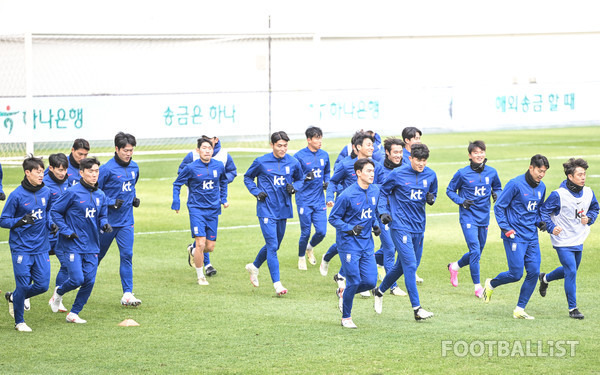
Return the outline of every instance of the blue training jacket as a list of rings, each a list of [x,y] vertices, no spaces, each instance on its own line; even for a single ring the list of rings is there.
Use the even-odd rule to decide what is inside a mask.
[[[26,253],[31,254],[46,253],[50,251],[49,236],[48,230],[52,222],[49,214],[50,208],[50,190],[45,186],[36,192],[32,192],[26,189],[22,186],[18,186],[8,197],[5,204],[0,217],[0,227],[6,228],[10,228],[9,239],[9,245],[12,253]],[[34,223],[25,225],[12,229],[11,228],[28,213],[34,214],[35,218]]]
[[[438,187],[437,176],[433,170],[427,167],[420,173],[414,170],[409,162],[406,164],[403,162],[402,166],[391,171],[386,180],[381,187],[381,195],[378,208],[379,215],[386,213],[392,217],[392,222],[387,225],[393,229],[407,231],[413,233],[424,233],[426,224],[426,194],[430,191],[436,198]]]
[[[496,220],[500,229],[508,230],[512,229],[516,230],[515,241],[521,242],[538,241],[538,231],[536,224],[541,221],[540,212],[540,207],[544,201],[546,189],[544,183],[540,182],[536,188],[532,188],[527,182],[524,174],[511,179],[506,185],[504,189],[499,196],[494,208]],[[501,231],[501,238],[507,239]]]
[[[188,185],[188,192],[187,206],[189,211],[196,210],[207,210],[211,214],[219,215],[221,212],[221,204],[227,203],[228,187],[228,182],[223,162],[212,159],[206,164],[199,159],[189,164],[187,164],[179,174],[173,184],[173,199],[171,209],[176,210],[180,210],[180,192],[182,184]]]
[[[78,183],[68,189],[52,204],[51,215],[53,222],[59,226],[60,235],[56,247],[66,252],[87,253],[99,253],[100,239],[100,231],[103,226],[108,223],[107,210],[107,199],[103,191],[99,189],[93,190],[86,188],[82,183]],[[75,232],[79,238],[71,239],[65,237]]]
[[[501,183],[496,170],[489,166],[485,165],[483,171],[479,173],[473,170],[470,165],[458,170],[453,177],[448,185],[446,192],[447,196],[455,203],[459,206],[460,224],[473,224],[477,226],[488,226],[490,217],[490,198],[493,191],[500,195],[502,189]],[[465,200],[472,200],[474,203],[469,209],[465,209],[462,205]]]
[[[244,175],[244,183],[251,194],[255,196],[262,192],[267,194],[266,200],[261,201],[257,201],[257,216],[261,218],[282,219],[293,218],[293,210],[291,196],[286,189],[286,183],[293,184],[298,191],[302,186],[304,178],[301,171],[300,163],[293,157],[287,154],[281,159],[275,157],[274,153],[269,153],[255,159]]]
[[[294,157],[299,161],[301,169],[302,175],[306,176],[311,170],[314,174],[314,179],[310,181],[305,181],[296,194],[296,201],[298,205],[322,208],[325,204],[325,195],[323,191],[323,184],[330,181],[330,167],[329,154],[321,149],[313,152],[307,147],[295,152]]]
[[[329,185],[326,192],[326,202],[333,202],[335,193],[341,194],[345,189],[357,181],[357,177],[354,168],[354,164],[358,159],[357,157],[353,158],[350,155],[334,166],[334,172],[331,177]],[[383,165],[377,161],[370,159],[374,162],[375,170],[373,185],[382,185],[385,174]]]
[[[352,251],[374,250],[374,244],[371,232],[373,225],[377,225],[377,206],[380,194],[380,188],[373,184],[369,185],[367,189],[361,188],[356,181],[340,194],[329,216],[328,222],[336,228],[336,243],[339,249],[347,252]],[[361,234],[357,236],[351,235],[345,232],[352,230],[357,225],[362,225],[363,227]]]
[[[214,147],[213,152],[212,158],[219,161],[223,162],[225,166],[225,171],[228,183],[232,183],[237,175],[237,169],[231,156],[228,152],[222,149],[221,144],[219,140]],[[178,175],[182,171],[185,166],[190,163],[199,159],[199,154],[195,150],[190,152],[186,155],[178,168]]]
[[[115,156],[100,167],[99,171],[98,186],[106,196],[108,208],[108,220],[111,226],[116,228],[134,225],[134,219],[132,202],[136,195],[136,191],[135,186],[139,177],[139,169],[137,164],[132,159],[127,167],[122,166],[115,160]],[[117,198],[124,201],[122,205],[118,210],[113,207]]]

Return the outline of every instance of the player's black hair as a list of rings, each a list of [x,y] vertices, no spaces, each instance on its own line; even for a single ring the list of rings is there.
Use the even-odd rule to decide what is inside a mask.
[[[88,141],[84,139],[80,138],[74,140],[73,147],[72,145],[73,150],[84,149],[88,151],[90,150],[90,146]]]
[[[422,131],[419,129],[415,127],[405,127],[402,132],[402,140],[405,141],[406,139],[410,139],[409,140],[415,137],[417,133],[421,136],[422,136]]]
[[[374,162],[366,158],[360,158],[362,159],[358,159],[354,164],[354,171],[362,170],[366,164],[370,164],[374,167],[375,167]]]
[[[355,134],[355,137],[354,135],[352,145],[356,148],[363,145],[365,139],[370,139],[374,144],[374,137],[366,133],[362,132],[359,134]]]
[[[44,164],[41,158],[34,157],[34,156],[30,154],[23,162],[22,165],[24,171],[31,171],[40,167],[44,170]]]
[[[310,126],[312,127],[307,128],[305,132],[306,137],[307,139],[311,139],[315,137],[322,138],[323,136],[322,130],[318,127],[314,126]]]
[[[85,158],[80,161],[80,170],[82,171],[86,169],[90,169],[92,168],[94,164],[100,166],[100,161],[94,157],[90,157],[92,158]]]
[[[286,132],[282,131],[276,131],[278,132],[274,132],[271,136],[271,143],[274,144],[281,140],[283,140],[287,142],[290,140]]]
[[[49,165],[53,167],[54,168],[58,168],[62,167],[66,169],[67,167],[68,169],[68,160],[66,155],[62,153],[56,153],[50,155],[48,161],[49,159]]]
[[[579,158],[575,159],[576,158],[570,158],[567,162],[563,163],[564,172],[566,176],[574,174],[577,167],[581,167],[585,170],[587,170],[589,166],[587,162],[583,159]]]
[[[539,167],[544,167],[549,170],[549,164],[548,159],[544,156],[540,154],[536,154],[531,158],[530,165],[531,166],[541,168]]]
[[[411,157],[414,158],[419,159],[423,159],[427,160],[429,156],[429,151],[428,147],[424,144],[414,144],[411,148]]]
[[[198,138],[197,143],[197,148],[199,149],[203,143],[209,143],[211,147],[215,147],[213,145],[212,139],[204,136],[200,138]]]
[[[398,145],[402,147],[404,147],[404,142],[401,140],[397,138],[393,137],[389,137],[384,140],[384,148],[387,152],[391,153],[392,147],[394,145]]]
[[[120,149],[124,148],[128,144],[129,144],[135,147],[136,145],[136,137],[128,133],[120,132],[115,135],[114,142],[115,146]]]
[[[475,141],[469,142],[468,149],[468,153],[470,154],[477,148],[482,149],[480,150],[484,151],[486,150],[486,146],[483,140],[477,140]]]

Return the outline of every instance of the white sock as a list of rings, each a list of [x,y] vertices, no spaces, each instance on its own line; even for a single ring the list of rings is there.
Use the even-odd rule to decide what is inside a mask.
[[[576,307],[577,308],[569,309],[569,312],[571,312],[576,309],[578,308]]]
[[[210,262],[209,264],[205,264],[204,267],[205,270],[209,267],[211,266]]]
[[[309,244],[311,243],[308,243],[306,249],[307,250],[313,250],[313,247]]]
[[[422,307],[420,305],[416,307],[413,307],[413,310],[416,311]]]
[[[453,271],[459,271],[460,269],[460,268],[457,262],[452,262],[450,266]]]
[[[475,284],[474,287],[475,291],[476,291],[481,288],[482,288],[481,284],[479,283],[477,284]]]
[[[518,306],[515,308],[515,311],[519,312],[523,312],[524,310],[524,309]]]
[[[300,260],[305,259],[305,256],[299,256],[299,258]]]
[[[548,282],[546,278],[547,275],[544,275],[543,280],[545,283],[549,283]]]
[[[278,281],[274,283],[273,284],[276,291],[278,288],[283,288],[282,283],[280,281]]]
[[[200,268],[195,268],[197,273],[198,278],[204,278],[203,268],[202,267]]]

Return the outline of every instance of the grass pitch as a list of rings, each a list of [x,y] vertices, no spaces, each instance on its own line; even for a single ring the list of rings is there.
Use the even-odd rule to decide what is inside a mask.
[[[140,167],[141,179],[136,187],[142,204],[135,212],[134,291],[144,302],[139,308],[124,308],[118,303],[122,294],[118,272],[119,265],[118,248],[114,244],[99,269],[93,294],[80,315],[89,322],[84,325],[66,324],[64,314],[52,314],[48,305],[57,269],[56,257],[51,257],[53,269],[50,291],[32,299],[32,310],[24,315],[34,333],[18,333],[4,303],[0,316],[0,373],[88,374],[105,373],[225,373],[261,374],[268,373],[410,373],[538,373],[550,368],[557,373],[598,373],[597,361],[600,312],[597,296],[600,230],[593,224],[578,275],[578,306],[587,318],[580,322],[569,318],[562,282],[552,282],[544,299],[535,291],[526,310],[537,319],[528,322],[511,318],[522,282],[498,287],[489,305],[475,298],[467,267],[460,270],[458,288],[451,288],[446,264],[457,259],[467,250],[458,221],[458,209],[445,194],[447,184],[457,169],[467,165],[467,141],[482,138],[487,144],[488,164],[497,169],[504,187],[508,180],[526,171],[531,156],[538,152],[547,156],[551,166],[544,180],[549,194],[564,178],[562,163],[570,156],[584,157],[589,163],[587,186],[600,193],[600,127],[573,128],[472,133],[424,134],[423,141],[432,149],[428,165],[438,174],[439,192],[436,205],[429,207],[423,259],[418,274],[426,280],[418,287],[423,306],[436,314],[428,321],[415,323],[408,298],[385,295],[383,314],[374,314],[371,299],[356,298],[352,315],[358,330],[342,330],[332,274],[340,267],[337,257],[330,265],[330,275],[322,278],[316,265],[304,271],[297,270],[298,218],[291,219],[279,254],[282,282],[290,291],[282,299],[275,296],[266,264],[261,268],[259,288],[252,288],[243,265],[253,260],[259,248],[264,244],[255,214],[255,200],[243,186],[243,174],[254,158],[264,153],[232,153],[238,169],[238,177],[230,186],[230,207],[221,214],[217,246],[211,262],[219,271],[207,287],[197,286],[195,271],[187,265],[186,246],[190,239],[187,211],[183,207],[179,215],[170,210],[172,187],[178,165],[185,154],[134,156]],[[481,261],[482,279],[494,276],[507,268],[500,232],[492,218],[488,239]],[[0,290],[14,290],[14,280],[8,243],[8,229],[0,229]],[[546,234],[541,234],[542,272],[548,272],[560,264]],[[5,193],[10,193],[22,179],[22,169],[4,165]],[[348,139],[324,139],[324,146],[333,161]],[[318,259],[335,239],[331,226],[325,240],[315,249]],[[140,323],[140,327],[118,327],[118,322],[130,318]],[[224,148],[236,146],[269,147],[265,144],[223,144]],[[290,141],[290,150],[305,147],[303,140]],[[70,308],[75,292],[65,295],[65,305]]]

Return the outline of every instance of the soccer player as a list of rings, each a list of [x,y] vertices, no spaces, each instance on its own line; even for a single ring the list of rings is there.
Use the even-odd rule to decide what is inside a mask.
[[[421,143],[422,131],[415,127],[405,127],[402,132],[402,138],[404,143],[403,158],[403,162],[408,165],[410,162],[409,158],[411,154],[412,145]]]
[[[276,131],[271,136],[271,144],[273,151],[255,159],[244,176],[244,182],[250,193],[257,198],[257,214],[262,233],[266,243],[259,251],[253,263],[246,264],[246,269],[250,275],[250,281],[255,287],[259,287],[258,275],[260,267],[266,260],[276,293],[280,296],[286,294],[287,290],[280,281],[279,263],[277,253],[284,236],[288,217],[293,218],[293,210],[291,197],[296,191],[295,183],[300,185],[304,179],[299,162],[287,153],[289,138],[284,131]]]
[[[381,229],[380,239],[381,243],[381,248],[375,252],[375,257],[378,267],[378,273],[382,281],[385,276],[385,274],[391,270],[395,262],[395,258],[396,250],[390,234],[389,225],[383,225],[380,221],[378,225]],[[402,159],[403,153],[402,149],[403,143],[399,138],[389,137],[384,142],[384,146],[386,157],[383,163],[383,174],[382,181],[386,180],[389,173],[402,165]],[[389,288],[392,295],[404,296],[408,295],[395,283]]]
[[[354,163],[354,169],[358,180],[343,191],[339,196],[329,216],[329,221],[336,229],[336,239],[343,269],[346,276],[346,289],[338,288],[336,292],[342,306],[342,316],[341,325],[346,328],[357,328],[352,319],[351,312],[355,294],[372,289],[376,285],[377,277],[377,269],[374,256],[374,245],[371,230],[376,236],[382,232],[377,225],[376,214],[379,195],[379,188],[373,184],[375,172],[375,165],[373,161],[362,157]]]
[[[313,248],[319,244],[324,239],[327,229],[327,208],[323,191],[327,189],[330,178],[330,165],[328,152],[321,150],[323,133],[320,128],[312,126],[305,131],[308,146],[296,152],[294,156],[300,163],[304,180],[303,187],[296,192],[296,202],[301,230],[299,242],[299,252],[298,269],[307,271],[306,256],[310,264],[315,265],[316,261]],[[311,225],[315,227],[315,232],[311,240]]]
[[[365,133],[373,138],[373,147],[374,149],[371,158],[376,161],[383,163],[385,156],[384,150],[380,135],[375,132],[371,130],[365,131],[361,129],[355,133],[355,135]],[[344,146],[338,155],[335,161],[334,166],[347,157],[353,155],[354,148],[352,139],[351,142]],[[354,158],[356,158],[356,153],[354,153]]]
[[[373,137],[367,133],[358,132],[351,138],[355,152],[350,155],[335,165],[333,174],[330,180],[326,193],[326,201],[328,207],[334,207],[334,194],[340,194],[349,186],[356,182],[356,174],[354,170],[354,164],[358,159],[367,158],[371,158],[374,148],[373,143]],[[334,242],[323,256],[320,266],[320,272],[322,276],[326,276],[328,272],[328,265],[332,258],[338,254],[337,244]],[[375,170],[374,184],[378,185],[382,183],[383,166],[374,160]],[[345,288],[345,279],[343,273],[343,268],[340,268],[340,272],[333,276],[339,288]],[[364,297],[370,297],[369,291],[364,291],[361,295]]]
[[[108,202],[108,221],[113,228],[113,232],[103,232],[100,237],[100,251],[98,255],[98,264],[103,259],[115,238],[120,252],[120,275],[123,293],[121,304],[125,306],[138,306],[143,302],[133,295],[133,268],[132,263],[134,235],[134,221],[133,208],[140,206],[140,200],[136,195],[135,187],[139,177],[139,169],[137,163],[131,159],[136,145],[136,138],[130,134],[120,132],[114,137],[115,151],[114,157],[100,167],[100,174],[98,178],[98,186],[106,195]]]
[[[497,194],[501,192],[501,183],[496,170],[486,164],[486,146],[483,141],[477,140],[468,144],[468,157],[470,161],[470,165],[460,169],[456,172],[447,187],[446,194],[451,200],[459,206],[459,221],[467,244],[468,250],[458,261],[448,264],[451,286],[458,287],[458,272],[460,268],[469,265],[475,296],[481,299],[483,291],[480,281],[480,260],[487,238],[490,215],[490,197],[495,202],[497,198]]]
[[[3,178],[3,176],[2,167],[0,163],[0,201],[4,201],[6,198],[6,196],[3,190],[2,182]]]
[[[576,290],[576,283],[577,271],[581,261],[584,242],[590,231],[589,226],[596,221],[599,211],[599,205],[594,193],[591,189],[585,185],[588,163],[582,159],[570,158],[563,166],[567,179],[561,183],[559,188],[551,193],[541,208],[541,217],[547,227],[553,246],[556,250],[561,266],[549,273],[540,273],[539,278],[540,282],[539,291],[542,297],[545,297],[549,282],[564,278],[564,286],[570,317],[576,319],[584,319],[584,315],[577,309]]]
[[[416,271],[420,263],[423,250],[423,243],[426,224],[425,204],[434,205],[437,194],[438,183],[436,173],[426,166],[429,155],[429,148],[423,144],[413,144],[409,163],[390,172],[386,180],[381,187],[381,195],[378,207],[381,223],[385,225],[390,225],[392,239],[398,252],[398,257],[392,269],[388,272],[378,288],[373,289],[375,312],[381,314],[383,294],[403,273],[406,288],[414,313],[414,317],[417,321],[430,318],[434,314],[421,307],[419,296],[416,284]]]
[[[66,317],[66,322],[82,324],[88,322],[78,316],[90,297],[95,281],[98,265],[98,254],[100,250],[100,231],[109,234],[112,230],[107,218],[107,199],[105,195],[98,187],[98,179],[100,162],[94,158],[86,158],[80,161],[80,178],[79,182],[65,191],[52,206],[51,215],[53,220],[58,226],[60,234],[57,245],[64,252],[64,256],[67,260],[68,277],[63,283],[55,288],[49,304],[53,313],[58,313],[64,294],[79,288],[74,302],[69,313]]]
[[[189,191],[187,203],[190,219],[190,225],[192,236],[195,240],[194,261],[199,285],[209,285],[203,272],[204,253],[214,251],[217,235],[218,217],[221,213],[221,204],[225,208],[229,207],[227,200],[227,186],[228,182],[223,162],[212,159],[213,151],[213,144],[210,138],[199,138],[197,146],[197,151],[200,156],[198,160],[191,162],[184,167],[173,184],[173,200],[171,209],[178,213],[180,209],[180,190],[182,185],[187,185]]]
[[[90,148],[89,142],[87,140],[80,138],[75,139],[72,147],[71,152],[68,158],[69,164],[67,173],[68,177],[69,186],[77,184],[80,178],[80,167],[79,163],[85,158],[87,158]]]
[[[48,172],[44,177],[43,181],[46,187],[50,189],[50,203],[56,201],[69,186],[67,173],[69,165],[67,156],[62,153],[49,155],[49,163]],[[50,254],[55,254],[59,261],[60,267],[56,277],[56,286],[62,285],[68,277],[68,262],[62,249],[56,247],[58,240],[58,233],[50,235],[49,239],[50,245]],[[67,312],[67,310],[61,302],[58,311],[63,312]]]
[[[43,183],[44,164],[41,159],[30,156],[23,161],[24,178],[20,185],[9,195],[0,217],[0,227],[10,228],[9,241],[16,287],[14,291],[5,294],[11,316],[15,318],[15,330],[22,332],[31,332],[32,330],[24,321],[25,300],[48,291],[50,277],[49,242],[49,230],[56,234],[56,226],[52,224],[49,214],[50,191]]]
[[[498,274],[495,278],[486,280],[483,295],[485,302],[489,304],[493,292],[498,286],[519,281],[522,277],[524,267],[527,274],[521,287],[517,305],[513,312],[513,317],[519,319],[534,319],[532,315],[527,314],[524,310],[536,286],[540,270],[541,258],[537,230],[546,231],[546,224],[540,219],[540,207],[544,201],[546,189],[542,180],[549,166],[548,160],[544,155],[536,154],[531,158],[529,167],[525,174],[513,178],[506,184],[494,207],[495,218],[501,231],[509,270]]]
[[[207,138],[211,139],[213,146],[213,152],[212,159],[220,161],[224,164],[228,184],[233,182],[233,181],[237,175],[237,169],[232,157],[226,149],[222,148],[219,138],[216,135],[212,134],[210,135],[203,135],[198,141],[202,138]],[[201,158],[196,149],[187,154],[181,163],[178,169],[178,175],[186,165]],[[216,268],[211,264],[209,252],[204,252],[204,269],[206,276],[210,277],[217,274]],[[195,244],[189,244],[187,248],[188,252],[188,263],[192,268],[194,265],[194,254]]]

